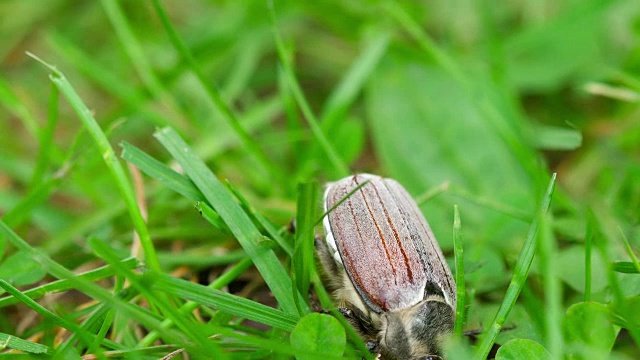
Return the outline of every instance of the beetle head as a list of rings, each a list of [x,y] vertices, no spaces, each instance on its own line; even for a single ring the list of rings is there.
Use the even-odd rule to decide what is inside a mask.
[[[380,334],[380,351],[384,359],[439,359],[441,355],[441,343],[444,336],[452,331],[454,320],[454,310],[442,298],[424,300],[410,308],[385,313],[382,317],[383,324]]]

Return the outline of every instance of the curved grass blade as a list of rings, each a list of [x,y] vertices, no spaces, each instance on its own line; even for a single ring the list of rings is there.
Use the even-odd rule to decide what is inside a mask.
[[[454,327],[454,336],[459,339],[462,335],[465,317],[465,310],[466,294],[464,274],[463,250],[461,232],[461,224],[458,206],[454,204],[454,214],[453,237],[455,260],[455,275],[457,302],[455,312],[456,310],[456,317]]]
[[[292,258],[292,270],[293,282],[298,291],[293,289],[294,298],[298,293],[303,295],[309,293],[312,269],[315,269],[314,256],[314,239],[315,237],[313,224],[317,216],[318,182],[308,182],[298,184],[298,193],[294,255]],[[308,303],[307,297],[296,298],[296,304]],[[300,307],[298,312],[302,315],[305,314]]]
[[[146,152],[125,141],[120,144],[122,149],[121,156],[124,160],[136,165],[142,172],[155,179],[167,187],[175,191],[189,199],[196,201],[201,201],[205,200],[202,194],[189,178],[183,175],[178,173],[146,153]]]
[[[245,318],[286,331],[291,331],[297,322],[297,316],[290,315],[281,311],[259,303],[215,289],[185,280],[176,278],[166,275],[150,275],[153,280],[153,288],[171,295],[190,300],[201,305],[224,311],[237,316]]]
[[[556,179],[555,172],[552,176],[543,199],[538,209],[537,216],[531,224],[524,244],[516,264],[513,276],[502,303],[491,326],[486,334],[484,335],[475,355],[475,359],[486,359],[492,347],[518,297],[526,280],[536,249],[536,236],[540,221],[549,208],[554,190]]]
[[[149,269],[160,272],[161,268],[145,221],[138,206],[131,184],[126,174],[105,134],[98,124],[92,113],[63,74],[53,66],[45,62],[32,54],[28,54],[32,57],[44,65],[51,70],[50,79],[57,86],[59,90],[66,98],[82,122],[84,126],[93,138],[97,147],[103,158],[127,206],[128,211],[136,231],[140,237],[141,244],[143,249],[146,263]]]
[[[180,164],[185,172],[202,193],[214,210],[219,214],[245,251],[250,256],[284,311],[289,314],[297,314],[297,309],[291,293],[292,282],[276,255],[271,251],[260,246],[262,235],[245,212],[221,182],[195,154],[182,138],[171,128],[164,128],[156,131],[155,136]]]
[[[49,293],[59,292],[73,289],[75,285],[71,280],[58,280],[22,292],[22,294],[32,299],[39,298]],[[88,281],[95,281],[115,275],[115,271],[111,265],[108,265],[77,275],[77,278]],[[12,296],[7,296],[0,299],[0,308],[18,303],[19,303],[19,300]],[[122,260],[122,264],[125,268],[132,269],[139,266],[139,262],[133,258]]]

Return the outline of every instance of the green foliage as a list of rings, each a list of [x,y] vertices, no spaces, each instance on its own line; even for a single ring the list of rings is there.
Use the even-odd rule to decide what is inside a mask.
[[[543,346],[536,342],[528,339],[515,339],[507,342],[499,349],[496,355],[496,360],[500,360],[523,359],[523,360],[530,359],[547,360],[552,358],[549,353]]]
[[[319,207],[322,184],[358,171],[396,178],[418,200],[459,282],[456,328],[447,345],[448,358],[551,359],[640,358],[640,263],[638,259],[640,244],[640,130],[637,119],[640,101],[640,2],[631,0],[515,1],[498,6],[488,1],[237,1],[78,1],[62,0],[40,2],[12,0],[0,2],[0,14],[6,14],[0,26],[0,343],[0,354],[76,359],[81,357],[155,359],[184,350],[193,358],[372,358],[363,342],[333,305],[315,266],[312,246],[322,215]],[[474,342],[460,334],[480,330]],[[288,227],[296,219],[295,234]]]
[[[15,286],[21,286],[34,284],[43,278],[46,274],[46,269],[42,268],[42,266],[26,252],[18,251],[7,257],[2,263],[0,267],[0,278],[7,281]]]
[[[311,359],[338,358],[341,357],[345,349],[346,343],[346,338],[344,329],[336,319],[329,315],[313,313],[300,319],[298,323],[291,333],[291,345],[301,352],[295,357],[300,360]]]
[[[607,308],[602,304],[590,302],[592,303],[577,303],[572,305],[567,311],[563,320],[563,328],[567,346],[568,354],[571,358],[582,359],[603,359],[608,357],[617,335],[618,330],[612,324]]]

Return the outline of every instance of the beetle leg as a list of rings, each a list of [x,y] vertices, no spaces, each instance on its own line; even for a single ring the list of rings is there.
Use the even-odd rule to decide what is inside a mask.
[[[375,337],[378,331],[371,320],[371,318],[355,306],[350,306],[352,307],[338,308],[341,313],[357,331],[366,336],[373,338]]]
[[[319,259],[322,264],[328,278],[330,278],[332,281],[331,285],[333,290],[337,289],[341,285],[338,280],[342,278],[338,265],[333,258],[332,252],[329,248],[325,240],[322,236],[315,236],[315,245]]]

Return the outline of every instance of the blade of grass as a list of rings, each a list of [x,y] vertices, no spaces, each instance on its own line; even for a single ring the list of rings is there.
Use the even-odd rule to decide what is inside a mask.
[[[76,319],[85,318],[81,326],[84,331],[93,334],[97,331],[100,324],[100,320],[110,313],[115,313],[115,310],[108,303],[99,303],[101,304],[91,305],[86,308],[78,310],[74,315]],[[78,343],[78,333],[71,333],[64,342],[56,347],[56,353],[66,355],[67,351],[79,353],[85,348],[81,343]],[[99,334],[94,337],[93,342],[97,349],[97,353],[101,354],[106,350],[124,350],[126,346],[105,338],[105,336]],[[129,301],[139,294],[132,291],[124,291],[117,294],[121,299]],[[87,316],[83,313],[92,312]],[[101,348],[102,345],[105,349]],[[104,358],[99,356],[98,358]]]
[[[93,116],[91,112],[81,99],[72,86],[67,80],[63,73],[34,55],[28,54],[51,70],[50,79],[67,99],[69,103],[82,121],[84,126],[93,138],[98,149],[102,155],[105,162],[125,202],[136,231],[140,237],[141,243],[144,253],[146,263],[149,268],[154,271],[161,271],[156,252],[149,234],[148,229],[137,204],[135,198],[131,184],[122,166],[118,161],[117,157],[106,136]]]
[[[320,122],[323,130],[328,133],[343,116],[349,107],[355,100],[365,84],[367,80],[378,64],[386,51],[391,37],[388,29],[375,29],[368,38],[365,49],[362,52],[355,60],[341,80],[331,93],[323,106],[320,118]]]
[[[202,194],[189,178],[183,175],[178,173],[135,146],[125,141],[120,144],[122,149],[121,156],[123,159],[137,166],[142,172],[155,179],[164,185],[189,199],[196,201],[201,201],[205,200]]]
[[[202,285],[165,275],[154,276],[153,289],[164,292],[177,297],[190,300],[201,305],[224,311],[237,316],[248,319],[283,330],[291,331],[295,325],[297,320],[297,316],[293,316],[276,309],[253,301]]]
[[[316,221],[314,225],[315,226],[316,226],[322,222],[325,217],[344,202],[351,196],[364,186],[369,183],[370,180],[365,180],[365,181],[358,185],[351,191],[349,192],[333,206],[325,211]]]
[[[584,301],[586,302],[591,301],[592,270],[592,248],[594,232],[595,220],[591,214],[587,218],[586,230],[585,247],[585,288]]]
[[[281,66],[277,70],[277,90],[284,108],[284,112],[286,121],[287,137],[287,143],[290,144],[288,156],[289,156],[291,164],[302,164],[302,159],[306,159],[304,155],[307,150],[303,143],[303,139],[299,134],[304,134],[303,123],[298,110],[295,99],[288,84],[288,78]]]
[[[637,264],[633,262],[629,262],[617,261],[618,262],[613,262],[613,271],[619,272],[620,273],[635,274],[640,273],[640,269],[638,271]]]
[[[296,78],[283,41],[276,25],[276,19],[275,12],[272,0],[268,0],[268,10],[270,23],[282,69],[287,80],[289,88],[297,102],[313,134],[323,150],[329,158],[337,177],[341,178],[347,176],[350,172],[347,166],[328,140],[311,109]]]
[[[228,251],[222,254],[213,256],[209,253],[203,253],[201,248],[196,251],[189,251],[178,253],[173,252],[159,253],[159,258],[161,263],[164,267],[171,268],[182,266],[191,266],[197,268],[219,266],[237,262],[241,260],[247,256],[244,250],[241,249]]]
[[[156,132],[155,136],[179,163],[193,182],[198,187],[209,203],[222,218],[240,244],[251,258],[281,306],[287,314],[297,314],[297,309],[291,294],[291,280],[273,251],[266,249],[260,249],[259,241],[262,236],[249,217],[235,201],[227,189],[195,154],[179,135],[170,128],[165,128]]]
[[[231,233],[231,231],[225,223],[218,213],[217,213],[208,205],[204,202],[199,202],[195,204],[195,208],[200,214],[203,217],[211,224],[215,227],[227,233]]]
[[[615,219],[611,217],[611,214],[606,211],[607,207],[603,204],[595,204],[589,211],[589,216],[594,225],[594,237],[593,242],[606,264],[611,264],[611,258],[609,246],[618,235],[618,226]],[[607,276],[613,299],[611,306],[615,310],[615,315],[621,317],[627,325],[626,327],[637,348],[640,345],[640,328],[634,325],[630,319],[635,319],[638,309],[629,307],[617,276],[610,265],[607,269]]]
[[[347,71],[342,77],[340,82],[332,91],[323,105],[319,118],[319,123],[323,134],[331,134],[335,133],[337,126],[346,116],[350,106],[354,103],[368,79],[386,52],[391,36],[389,29],[383,28],[376,28],[368,34],[363,50],[353,62]],[[302,169],[311,169],[315,168],[319,152],[322,151],[320,142],[301,150],[307,164],[301,165]],[[285,95],[291,92],[287,84],[291,78],[286,70],[281,71]],[[296,98],[300,98],[299,94]]]
[[[36,299],[50,293],[60,292],[72,289],[74,288],[76,284],[69,280],[58,280],[21,292],[26,296],[32,299]],[[91,282],[92,282],[116,275],[112,265],[108,265],[77,275],[77,278]],[[15,297],[11,296],[0,298],[0,308],[15,304],[19,302]],[[122,266],[129,269],[132,269],[140,265],[136,259],[130,258],[122,261]]]
[[[3,220],[10,226],[14,227],[19,225],[28,218],[33,217],[35,225],[44,225],[37,221],[38,217],[34,216],[34,210],[38,208],[48,200],[53,191],[56,190],[65,176],[74,165],[74,157],[77,152],[77,144],[80,137],[80,131],[75,138],[63,159],[59,159],[62,163],[61,167],[54,173],[45,177],[45,173],[50,164],[50,159],[57,149],[52,145],[55,127],[57,121],[58,111],[57,107],[59,90],[56,85],[51,83],[51,95],[49,99],[48,120],[46,128],[41,131],[39,137],[41,142],[39,152],[38,160],[30,181],[30,188],[27,194],[4,215]],[[43,214],[46,218],[51,218],[51,213]]]
[[[96,353],[99,359],[104,350],[100,347],[104,345],[106,349],[112,349],[123,350],[125,346],[105,338],[105,332],[111,330],[111,320],[115,314],[115,310],[106,303],[99,303],[93,307],[92,313],[86,317],[81,325],[82,329],[93,334],[98,331],[91,345],[85,349],[92,349],[90,353]],[[84,347],[77,343],[78,337],[77,333],[73,333],[62,343],[55,349],[61,354],[65,354],[73,349],[78,353],[82,352]],[[139,293],[132,291],[124,291],[117,294],[124,300],[130,300]]]
[[[174,99],[170,99],[160,80],[155,75],[138,41],[135,37],[117,1],[110,1],[101,1],[102,6],[106,15],[112,26],[118,39],[123,47],[129,59],[133,65],[145,86],[152,94],[162,101],[167,100],[171,100],[167,103],[172,103]]]
[[[293,257],[293,249],[290,243],[286,241],[280,234],[278,230],[274,227],[272,223],[256,210],[238,190],[231,183],[227,181],[226,184],[229,189],[240,202],[246,210],[245,210],[250,216],[254,218],[257,223],[265,229],[268,234],[285,252],[289,257]]]
[[[252,262],[250,258],[245,257],[244,259],[232,267],[207,286],[209,288],[218,290],[227,285],[237,277],[246,271],[252,264]],[[149,346],[157,340],[159,336],[158,330],[152,331],[140,341],[139,346]],[[194,301],[188,301],[180,307],[179,312],[182,314],[189,314],[202,304]],[[173,322],[171,319],[167,319],[160,324],[163,329],[167,329],[173,326]]]
[[[539,207],[537,213],[538,214],[531,224],[524,244],[514,270],[514,274],[495,318],[492,324],[483,338],[476,351],[475,358],[481,360],[486,359],[511,310],[512,309],[525,282],[536,250],[536,236],[540,221],[549,208],[554,190],[556,178],[555,172],[551,178],[545,194]]]
[[[636,270],[636,272],[640,272],[640,263],[631,246],[628,239],[625,234],[622,228],[618,227],[618,230],[620,234],[621,238],[622,241],[629,256],[632,260],[632,264],[633,264]]]
[[[516,219],[528,222],[532,222],[532,216],[528,213],[524,211],[496,201],[490,198],[481,196],[477,196],[466,190],[458,187],[450,188],[452,194],[459,197],[472,202],[476,204],[512,217]]]
[[[245,130],[250,133],[270,133],[269,129],[273,129],[273,121],[280,119],[282,111],[282,105],[277,94],[266,98],[259,99],[261,100],[237,115],[242,120],[242,124]],[[242,146],[242,140],[238,138],[234,130],[228,127],[220,127],[220,131],[216,136],[215,142],[209,136],[193,137],[193,149],[205,160],[213,159],[232,149]]]
[[[413,19],[398,3],[392,1],[388,1],[383,4],[384,10],[393,18],[414,38],[425,53],[429,56],[442,68],[457,80],[464,84],[466,83],[466,79],[457,65],[445,52],[441,50],[433,40],[427,35],[422,26]]]
[[[539,255],[543,278],[544,296],[545,332],[545,340],[546,348],[549,352],[552,359],[561,359],[563,346],[563,334],[561,326],[562,316],[562,293],[560,280],[556,274],[555,261],[553,260],[557,258],[557,251],[556,240],[553,233],[552,218],[550,214],[546,214],[540,223],[540,229],[538,238],[540,248]]]
[[[237,101],[239,96],[246,90],[251,79],[256,73],[260,63],[264,55],[266,42],[262,36],[255,33],[238,44],[237,53],[237,60],[232,68],[225,84],[221,86],[222,92],[230,103]]]
[[[445,181],[441,183],[441,184],[426,190],[425,192],[420,195],[416,197],[416,202],[418,205],[420,207],[430,200],[443,193],[449,190],[450,185],[450,181]]]
[[[61,327],[73,333],[77,334],[80,340],[81,341],[88,346],[91,342],[95,335],[87,332],[76,324],[64,318],[58,316],[42,306],[32,299],[25,295],[6,281],[4,279],[0,279],[0,287],[1,287],[15,298],[48,320]]]
[[[211,331],[212,332],[230,339],[221,344],[228,350],[237,354],[235,358],[239,359],[252,358],[278,358],[271,353],[288,355],[287,359],[291,358],[298,352],[290,346],[287,341],[275,341],[272,339],[265,339],[261,336],[242,334],[237,331],[242,329],[236,328],[227,328],[214,325],[210,325]],[[257,352],[257,348],[267,350],[270,352]]]
[[[105,351],[101,353],[96,353],[88,351],[86,353],[83,357],[82,360],[109,359],[146,359],[153,356],[153,359],[171,359],[166,357],[167,353],[176,349],[179,345],[171,344],[166,345],[160,345],[141,348],[125,349],[119,350]],[[143,356],[148,354],[148,357]],[[184,349],[180,350],[184,352]]]
[[[104,316],[99,316],[103,319],[99,330],[94,341],[87,349],[86,354],[97,354],[99,358],[100,356],[104,356],[104,353],[100,347],[100,342],[104,339],[111,328],[114,321],[115,315],[115,310],[109,309]],[[96,317],[90,317],[85,321],[85,325],[89,324],[98,316],[95,316],[97,312],[96,311],[93,315]],[[73,342],[69,341],[67,342],[70,344]]]
[[[97,331],[97,334],[92,344],[85,353],[96,355],[98,359],[104,358],[103,354],[105,349],[101,348],[103,344],[107,350],[112,349],[117,351],[126,349],[127,347],[106,338],[106,333],[110,331],[113,338],[117,338],[121,335],[116,328],[112,327],[113,321],[118,311],[108,303],[102,302],[88,308],[89,311],[93,308],[92,313],[85,318],[82,324],[82,328],[93,333]],[[122,289],[124,281],[123,276],[116,279],[113,289],[116,294],[117,298],[126,301],[130,301],[140,294],[133,288]],[[78,336],[74,333],[65,340],[62,344],[57,347],[59,353],[65,354],[65,348],[74,349],[78,352],[83,350],[76,344]],[[155,313],[150,315],[158,317]],[[143,311],[148,311],[144,308]]]
[[[47,346],[29,341],[20,338],[15,336],[2,333],[0,333],[0,350],[3,350],[7,348],[31,354],[42,354],[51,355],[55,352]]]
[[[224,100],[219,90],[204,73],[198,64],[191,52],[184,43],[174,28],[163,7],[158,0],[153,0],[152,3],[157,14],[174,47],[191,70],[207,93],[214,106],[216,107],[236,133],[240,139],[244,148],[246,148],[253,158],[257,160],[262,169],[272,175],[278,175],[277,167],[273,166],[268,158],[246,131],[232,109]],[[280,179],[280,176],[275,177]]]
[[[32,247],[22,239],[14,232],[0,219],[0,237],[3,237],[19,250],[27,252],[45,268],[49,274],[61,280],[68,280],[79,291],[115,309],[121,314],[137,321],[149,329],[159,329],[161,322],[157,316],[144,309],[129,303],[114,295],[97,285],[78,277],[65,267],[54,261],[43,252]],[[163,337],[167,343],[184,343],[184,339],[179,334],[169,331],[161,330]]]
[[[14,227],[19,225],[29,218],[35,208],[47,201],[54,189],[58,186],[61,181],[61,177],[55,176],[41,181],[33,186],[29,191],[27,195],[22,198],[17,204],[4,214],[3,219],[8,225]]]
[[[78,47],[75,43],[64,36],[56,32],[50,32],[47,37],[47,42],[54,50],[56,54],[59,54],[72,64],[76,70],[92,81],[110,95],[124,103],[127,108],[141,115],[143,119],[148,121],[155,126],[168,126],[168,120],[156,111],[151,109],[145,96],[146,92],[135,89],[131,86],[130,81],[120,78],[109,68],[100,64],[90,55]],[[187,130],[187,125],[183,122],[174,124],[181,130]]]
[[[209,354],[212,358],[221,359],[228,358],[221,351],[217,345],[209,340],[202,324],[190,318],[185,317],[178,313],[177,309],[163,296],[159,296],[151,290],[150,282],[153,282],[153,278],[154,272],[149,272],[147,276],[140,276],[125,268],[120,265],[120,260],[105,242],[93,237],[88,239],[88,243],[92,250],[100,257],[113,266],[116,271],[122,276],[126,278],[145,298],[148,301],[158,308],[166,317],[172,319],[175,325],[191,339],[198,347],[194,349],[199,353],[204,353]]]
[[[294,254],[292,258],[292,271],[293,283],[296,289],[292,289],[301,316],[305,314],[302,309],[301,303],[308,304],[308,296],[310,287],[311,271],[315,269],[314,254],[314,222],[317,217],[318,182],[308,182],[298,184],[298,192],[295,239]],[[302,294],[303,298],[297,298],[297,294]]]
[[[10,83],[6,81],[4,77],[0,79],[0,102],[8,111],[21,120],[25,128],[32,137],[36,138],[38,134],[38,122],[31,112],[18,97],[11,87]]]
[[[456,294],[457,300],[455,312],[456,312],[456,317],[454,327],[454,337],[459,338],[462,336],[463,329],[465,318],[465,314],[466,292],[464,274],[464,269],[463,248],[461,232],[461,224],[458,205],[454,205],[453,241],[454,245],[455,261]]]

